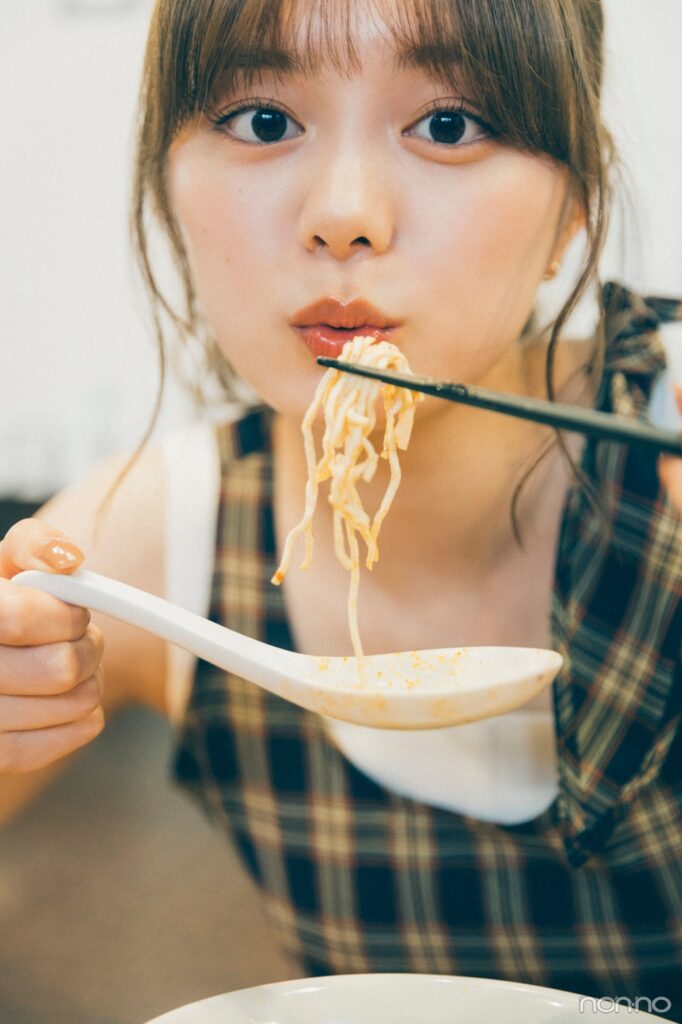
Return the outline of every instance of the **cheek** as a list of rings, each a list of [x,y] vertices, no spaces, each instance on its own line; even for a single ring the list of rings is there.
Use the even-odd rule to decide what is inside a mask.
[[[214,277],[230,264],[234,251],[233,239],[241,236],[244,225],[239,202],[226,202],[225,189],[220,187],[220,176],[216,167],[212,167],[210,162],[192,154],[180,154],[170,163],[169,178],[171,202],[182,231],[198,289],[204,299],[209,297],[203,294],[210,288]]]
[[[199,138],[172,154],[169,166],[169,185],[171,201],[187,247],[194,283],[204,311],[219,339],[228,321],[231,327],[237,326],[237,318],[244,309],[257,309],[259,304],[250,300],[262,291],[263,267],[271,264],[273,212],[263,201],[263,193],[256,197],[252,195],[253,185],[231,171],[228,184],[225,166],[216,147],[204,146]]]
[[[565,192],[565,182],[561,171],[539,158],[504,150],[497,156],[465,170],[453,183],[444,202],[442,190],[437,209],[426,210],[424,214],[431,226],[425,263],[437,309],[442,312],[443,325],[442,338],[452,334],[445,322],[456,323],[459,352],[464,347],[484,357],[488,350],[517,338],[532,312],[538,285],[551,258]]]
[[[187,249],[194,285],[203,314],[217,342],[238,376],[253,387],[267,403],[277,408],[283,396],[282,381],[286,381],[291,359],[288,346],[270,346],[263,358],[263,339],[273,338],[272,289],[272,269],[276,268],[287,211],[281,197],[273,199],[273,191],[263,187],[261,179],[255,186],[253,178],[240,181],[240,174],[231,168],[227,184],[225,165],[195,137],[184,149],[172,154],[169,164],[169,197]],[[311,382],[303,402],[296,396],[302,417],[314,390],[316,379]]]

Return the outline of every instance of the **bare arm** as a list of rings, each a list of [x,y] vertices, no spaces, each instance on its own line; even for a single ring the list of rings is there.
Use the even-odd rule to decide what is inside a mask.
[[[40,509],[36,516],[73,539],[85,554],[84,567],[162,596],[165,588],[164,501],[165,482],[162,456],[157,449],[151,447],[145,450],[121,483],[107,507],[97,531],[95,525],[98,508],[107,491],[127,461],[127,456],[112,459],[96,469],[82,481],[61,492]],[[105,710],[114,711],[129,702],[146,704],[165,714],[165,642],[143,631],[93,611],[92,620],[102,631],[106,645],[102,662],[106,682],[103,701]]]

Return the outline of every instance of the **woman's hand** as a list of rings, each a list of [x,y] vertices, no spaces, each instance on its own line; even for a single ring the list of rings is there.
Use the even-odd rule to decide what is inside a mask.
[[[91,622],[88,609],[69,605],[43,592],[11,584],[11,577],[26,569],[69,573],[78,568],[84,557],[81,551],[65,537],[39,520],[25,519],[13,526],[0,543],[0,773],[24,772],[44,767],[90,741],[101,732],[105,721],[101,705],[101,661],[103,650],[102,633]]]
[[[671,500],[681,514],[682,512],[682,459],[669,455],[659,457],[658,467],[660,480],[666,489]],[[674,391],[677,407],[682,415],[682,386],[675,386]]]

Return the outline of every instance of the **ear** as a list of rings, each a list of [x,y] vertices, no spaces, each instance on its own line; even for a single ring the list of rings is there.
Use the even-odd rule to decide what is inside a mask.
[[[577,197],[569,191],[559,222],[556,241],[552,254],[552,262],[560,265],[567,249],[576,235],[586,227],[587,214]]]

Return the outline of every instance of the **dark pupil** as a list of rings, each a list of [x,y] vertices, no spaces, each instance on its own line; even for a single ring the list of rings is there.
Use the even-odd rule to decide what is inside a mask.
[[[263,142],[279,141],[286,133],[287,120],[285,115],[280,111],[273,109],[263,109],[255,113],[252,118],[252,128],[257,137]]]
[[[462,114],[455,111],[442,111],[431,116],[430,131],[434,141],[442,143],[454,143],[460,140],[464,134],[466,129],[466,121]]]

